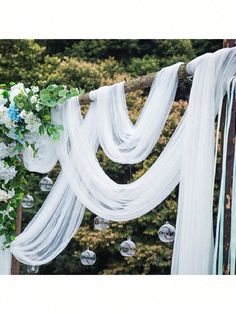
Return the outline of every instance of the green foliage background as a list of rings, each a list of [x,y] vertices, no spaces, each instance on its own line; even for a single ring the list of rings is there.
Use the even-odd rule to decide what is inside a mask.
[[[0,40],[0,83],[17,82],[22,82],[26,85],[30,85],[34,82],[41,87],[50,83],[65,84],[69,87],[79,87],[88,91],[103,85],[130,79],[134,77],[156,71],[163,67],[179,61],[186,62],[197,56],[207,52],[212,52],[222,47],[222,40]],[[61,254],[50,263],[40,268],[40,274],[168,274],[170,270],[172,246],[160,242],[157,233],[159,227],[167,220],[175,225],[177,206],[177,188],[163,203],[148,214],[133,221],[122,223],[111,223],[111,227],[103,232],[94,230],[93,225],[94,214],[87,210],[82,225],[75,237]],[[161,137],[150,156],[143,162],[132,166],[117,164],[108,159],[100,149],[97,155],[100,163],[107,174],[118,183],[126,183],[139,177],[150,167],[160,154],[174,130],[186,107],[189,93],[189,82],[185,79],[179,86],[174,106]],[[23,210],[23,229],[42,203],[46,195],[39,190],[38,183],[42,175],[29,173],[27,178],[30,183],[28,190],[35,198],[36,202],[34,210]],[[135,122],[145,101],[148,91],[137,91],[126,96],[131,119]],[[137,252],[134,258],[123,258],[118,251],[119,244],[130,235],[137,246]],[[85,267],[80,264],[79,255],[88,246],[97,253],[97,263],[91,267]],[[57,166],[50,174],[54,181],[61,167]],[[21,274],[26,273],[26,267],[21,264]],[[87,108],[83,108],[84,114]]]

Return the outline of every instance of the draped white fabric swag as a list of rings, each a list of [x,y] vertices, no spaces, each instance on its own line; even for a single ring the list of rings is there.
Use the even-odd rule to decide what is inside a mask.
[[[140,179],[128,184],[117,184],[106,175],[96,158],[96,152],[99,144],[110,159],[120,163],[131,164],[140,162],[146,158],[158,140],[173,103],[178,83],[178,70],[181,63],[165,68],[157,73],[145,105],[135,125],[129,119],[124,90],[124,83],[103,87],[89,94],[92,102],[84,120],[81,114],[78,98],[73,98],[66,103],[52,110],[52,115],[55,122],[64,125],[64,130],[59,141],[51,145],[48,151],[49,139],[44,137],[38,144],[39,154],[35,160],[27,148],[24,153],[24,162],[27,169],[43,173],[48,172],[59,158],[62,170],[53,188],[43,205],[24,231],[11,244],[11,251],[21,263],[36,265],[48,263],[64,249],[79,227],[83,217],[85,207],[101,217],[115,221],[129,220],[142,216],[157,206],[169,195],[176,185],[180,183],[176,235],[172,263],[172,274],[212,274],[213,237],[212,226],[212,213],[215,155],[214,151],[215,135],[214,120],[221,106],[228,82],[236,72],[236,48],[220,50],[212,54],[206,54],[190,62],[187,66],[187,71],[193,78],[189,104],[185,114],[167,145],[151,168]]]

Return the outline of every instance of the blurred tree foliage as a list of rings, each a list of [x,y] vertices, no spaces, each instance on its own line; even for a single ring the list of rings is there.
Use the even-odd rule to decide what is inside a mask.
[[[103,85],[130,79],[134,77],[156,71],[161,68],[179,61],[186,62],[201,54],[214,51],[222,47],[222,40],[35,40],[0,40],[0,83],[17,82],[21,81],[27,85],[36,81],[39,86],[51,83],[65,84],[69,86],[80,87],[88,91]],[[157,234],[159,227],[167,220],[175,225],[177,206],[177,189],[159,206],[144,216],[133,221],[120,223],[112,222],[110,229],[101,232],[93,229],[93,221],[95,216],[87,210],[82,225],[75,237],[64,251],[50,263],[40,268],[40,274],[168,274],[170,270],[172,246],[160,242]],[[161,137],[149,157],[141,163],[131,166],[117,164],[108,159],[100,149],[97,154],[98,159],[104,170],[114,181],[121,183],[126,183],[138,178],[150,167],[160,154],[176,127],[187,105],[189,84],[184,79],[179,85],[176,101],[174,105]],[[23,226],[28,223],[45,198],[45,194],[39,191],[38,182],[43,175],[28,173],[29,191],[36,199],[35,211],[29,210],[23,212]],[[130,117],[135,122],[145,101],[148,91],[139,91],[128,94],[127,101]],[[134,258],[123,258],[118,251],[119,244],[130,235],[137,246],[137,252]],[[79,256],[88,246],[97,253],[97,261],[93,267],[81,266]],[[60,168],[59,164],[49,175],[55,180]],[[22,264],[20,273],[26,273],[26,267]],[[86,106],[82,110],[86,112]]]

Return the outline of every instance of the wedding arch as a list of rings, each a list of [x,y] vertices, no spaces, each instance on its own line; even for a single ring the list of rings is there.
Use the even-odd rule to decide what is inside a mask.
[[[234,105],[236,80],[236,48],[225,48],[213,53],[207,53],[193,60],[186,65],[180,62],[163,69],[145,81],[147,85],[153,82],[147,100],[135,125],[129,119],[125,95],[127,88],[123,82],[109,86],[102,87],[85,95],[81,95],[81,90],[74,88],[69,90],[63,85],[50,85],[40,91],[37,86],[27,88],[21,83],[2,87],[0,99],[0,123],[2,132],[0,146],[0,178],[3,182],[0,192],[1,211],[0,230],[1,237],[0,270],[2,274],[10,274],[12,253],[19,262],[34,266],[48,263],[53,259],[65,248],[80,226],[86,208],[102,218],[114,221],[126,221],[140,217],[159,205],[172,191],[179,184],[178,208],[171,274],[222,274],[224,270],[224,255],[225,207],[227,167],[227,149],[230,144],[231,121],[235,119]],[[192,76],[192,84],[189,103],[185,113],[173,135],[158,159],[144,175],[134,182],[126,184],[117,184],[106,175],[95,156],[99,145],[110,159],[121,164],[133,164],[143,161],[149,154],[158,140],[170,111],[175,97],[179,78],[184,75]],[[61,165],[61,172],[42,206],[22,233],[14,239],[14,224],[16,216],[16,208],[24,201],[30,202],[30,198],[24,195],[21,186],[22,173],[27,170],[46,174],[54,167],[58,160]],[[213,238],[213,196],[220,123],[223,115],[225,120],[223,139],[222,174],[216,231]],[[232,173],[232,200],[229,207],[231,221],[230,242],[227,259],[227,272],[235,274],[236,234],[235,206],[236,188],[236,165],[234,161]],[[82,117],[80,104],[89,99],[91,103],[85,118]],[[47,176],[42,184],[46,188],[52,184]],[[133,84],[142,85],[142,80],[136,80]],[[224,115],[223,104],[224,98],[226,104]],[[217,129],[215,129],[215,120],[217,116]]]

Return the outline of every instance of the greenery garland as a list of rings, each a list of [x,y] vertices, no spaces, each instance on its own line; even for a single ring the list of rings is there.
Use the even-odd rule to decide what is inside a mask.
[[[63,126],[54,124],[51,119],[50,108],[55,107],[59,104],[63,104],[71,97],[81,95],[85,91],[75,88],[68,89],[63,85],[50,85],[40,90],[38,86],[32,86],[26,89],[22,82],[17,84],[12,82],[9,86],[2,84],[0,86],[0,236],[5,236],[5,247],[9,246],[11,242],[15,239],[16,223],[16,212],[24,197],[25,193],[25,188],[28,183],[25,178],[26,170],[22,161],[22,152],[25,148],[30,146],[36,155],[37,151],[35,144],[40,135],[47,135],[54,141],[59,139],[60,134],[63,130]]]

